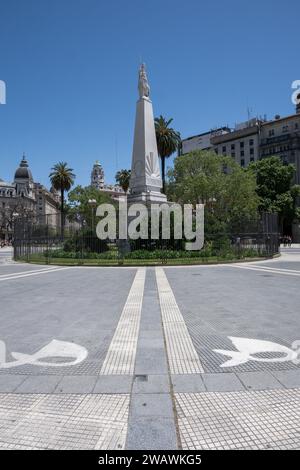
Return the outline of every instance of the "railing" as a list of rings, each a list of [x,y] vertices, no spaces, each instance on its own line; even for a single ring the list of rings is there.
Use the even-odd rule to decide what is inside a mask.
[[[127,262],[150,260],[164,264],[171,261],[183,259],[194,260],[208,260],[229,259],[262,256],[272,256],[279,252],[279,239],[276,214],[264,214],[252,221],[238,221],[229,233],[211,233],[206,226],[205,241],[203,249],[197,252],[185,251],[185,240],[142,239],[134,240],[98,240],[95,231],[83,225],[67,222],[62,239],[60,227],[50,223],[51,218],[46,217],[42,222],[28,218],[19,218],[15,225],[14,248],[14,256],[15,260],[44,263],[48,264],[60,262],[74,264],[90,263],[95,264],[123,264]]]

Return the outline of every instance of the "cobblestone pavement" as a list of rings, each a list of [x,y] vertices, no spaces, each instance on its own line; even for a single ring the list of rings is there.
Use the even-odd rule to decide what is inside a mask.
[[[299,343],[300,337],[299,301],[300,251],[298,247],[283,249],[283,256],[275,260],[218,266],[146,268],[102,268],[38,266],[14,263],[0,252],[0,449],[163,449],[299,449],[300,387]]]

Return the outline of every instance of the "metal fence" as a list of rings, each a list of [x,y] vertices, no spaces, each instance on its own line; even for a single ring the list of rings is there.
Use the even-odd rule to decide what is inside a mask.
[[[59,214],[52,214],[37,218],[27,217],[19,217],[15,222],[13,243],[14,247],[14,259],[34,262],[55,263],[59,260],[63,259],[74,264],[97,261],[97,264],[122,264],[126,259],[130,260],[155,259],[164,263],[177,258],[200,258],[204,259],[215,258],[225,259],[261,256],[272,256],[279,252],[279,240],[277,214],[264,213],[251,220],[238,220],[228,229],[221,232],[213,230],[209,224],[205,229],[205,243],[203,249],[198,252],[191,252],[185,251],[185,240],[142,239],[134,240],[101,240],[97,238],[95,227],[66,219],[63,235],[61,230]]]

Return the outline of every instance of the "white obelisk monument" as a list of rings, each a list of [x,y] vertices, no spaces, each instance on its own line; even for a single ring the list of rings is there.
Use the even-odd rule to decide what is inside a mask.
[[[138,83],[139,99],[137,103],[132,161],[130,185],[130,193],[128,196],[128,203],[143,202],[147,204],[168,202],[166,196],[161,193],[162,184],[155,131],[152,103],[149,97],[150,91],[144,63],[139,68],[139,79]]]

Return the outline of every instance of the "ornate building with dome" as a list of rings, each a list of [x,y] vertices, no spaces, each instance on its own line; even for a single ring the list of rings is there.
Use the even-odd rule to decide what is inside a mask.
[[[104,186],[104,171],[101,164],[100,164],[98,160],[97,160],[93,166],[91,174],[91,186],[95,187],[96,189],[103,190]]]
[[[6,182],[0,179],[0,241],[9,241],[12,239],[14,220],[21,215],[27,215],[35,218],[41,223],[45,223],[45,215],[52,215],[51,224],[59,225],[59,218],[57,215],[59,207],[59,195],[53,190],[48,191],[43,185],[34,181],[25,155],[23,155],[20,164],[15,173],[13,183]]]
[[[99,190],[104,192],[116,200],[125,198],[125,193],[120,185],[114,184],[105,184],[104,175],[104,171],[102,165],[97,160],[92,168],[91,177],[91,186]]]

